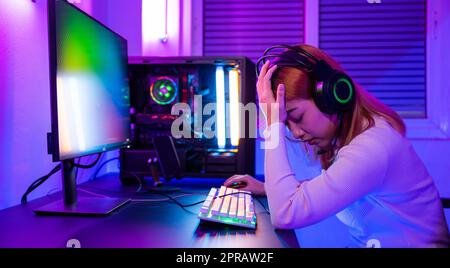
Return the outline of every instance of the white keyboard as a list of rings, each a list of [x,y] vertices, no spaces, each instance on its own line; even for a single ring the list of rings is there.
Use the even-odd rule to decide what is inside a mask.
[[[209,221],[233,225],[255,229],[256,227],[256,216],[253,199],[250,192],[226,187],[224,185],[219,189],[212,187],[198,214],[198,218],[205,221]]]

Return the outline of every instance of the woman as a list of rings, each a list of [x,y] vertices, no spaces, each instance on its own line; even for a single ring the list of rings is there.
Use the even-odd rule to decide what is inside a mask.
[[[258,77],[257,88],[260,104],[265,113],[267,125],[266,133],[268,137],[284,137],[287,126],[294,137],[314,147],[316,155],[320,158],[323,169],[320,175],[307,181],[299,181],[295,178],[287,157],[285,139],[280,138],[277,145],[265,149],[265,184],[247,175],[236,175],[225,181],[225,187],[240,182],[247,186],[241,189],[260,195],[267,195],[273,226],[282,229],[298,228],[316,223],[334,214],[348,226],[353,239],[357,246],[364,247],[374,241],[382,247],[447,247],[450,240],[441,202],[438,192],[424,165],[405,136],[405,126],[399,115],[350,80],[344,84],[345,96],[338,96],[341,85],[332,87],[334,95],[328,92],[332,98],[338,98],[337,106],[344,99],[348,102],[342,107],[328,107],[320,94],[324,94],[319,86],[326,78],[321,70],[328,68],[328,73],[341,72],[344,76],[343,69],[331,57],[315,47],[303,45],[292,47],[280,46],[286,48],[282,53],[265,55],[266,60]],[[273,116],[274,110],[278,116]]]

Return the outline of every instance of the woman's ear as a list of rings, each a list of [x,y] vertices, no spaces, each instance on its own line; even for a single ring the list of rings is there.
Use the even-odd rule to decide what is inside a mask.
[[[335,123],[337,123],[337,120],[338,118],[336,114],[330,114],[322,112],[323,115],[332,122]]]
[[[325,114],[326,116],[332,123],[337,129],[339,122],[339,118],[337,114]]]

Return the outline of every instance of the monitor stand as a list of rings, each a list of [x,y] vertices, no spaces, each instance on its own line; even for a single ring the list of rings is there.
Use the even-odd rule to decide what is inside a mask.
[[[74,215],[97,216],[103,216],[107,215],[116,209],[124,205],[131,200],[127,198],[109,198],[87,197],[80,197],[77,201],[76,180],[76,168],[74,163],[74,159],[70,159],[61,161],[61,169],[63,184],[63,195],[64,199],[46,205],[33,210],[37,215]]]

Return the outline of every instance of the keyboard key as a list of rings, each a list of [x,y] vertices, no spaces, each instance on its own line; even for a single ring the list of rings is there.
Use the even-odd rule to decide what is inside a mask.
[[[234,216],[235,218],[237,213],[237,209],[238,201],[236,196],[237,190],[235,189],[231,189],[230,196],[231,201],[230,202],[229,216],[234,218]]]
[[[218,196],[213,200],[213,206],[212,204],[211,214],[214,215],[218,215],[220,211],[220,210],[223,200],[224,197],[221,197],[225,194],[226,190],[226,187],[222,186],[219,190]]]
[[[245,213],[245,217],[247,221],[253,221],[254,212],[253,201],[251,196],[249,195],[247,195],[245,202],[245,208],[246,206]]]
[[[220,216],[228,216],[228,213],[230,205],[231,200],[231,196],[226,196],[224,199],[220,212]]]
[[[198,217],[202,220],[217,222],[255,229],[256,227],[256,215],[254,209],[253,199],[250,192],[226,187],[224,185],[219,189],[212,187],[200,210]]]
[[[243,193],[239,193],[238,201],[238,205],[237,218],[242,220],[245,219],[245,198]]]
[[[208,213],[210,208],[213,201],[213,199],[217,191],[217,189],[212,187],[209,193],[200,210],[200,212],[205,214]]]
[[[217,189],[218,188],[213,188],[215,187],[211,188],[210,193],[209,191],[208,197],[214,197],[216,195]]]
[[[253,222],[254,214],[254,213],[249,211],[249,212],[246,213],[246,220],[251,222],[252,220]]]
[[[209,212],[209,207],[210,209],[211,202],[207,202],[205,201],[202,206],[200,210],[200,212],[205,214]]]

